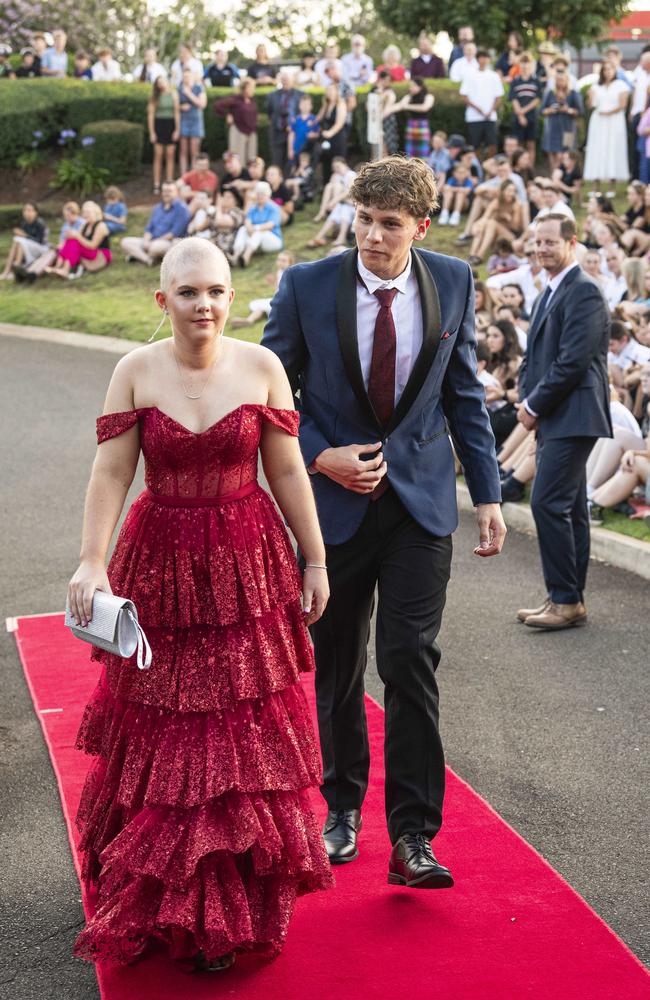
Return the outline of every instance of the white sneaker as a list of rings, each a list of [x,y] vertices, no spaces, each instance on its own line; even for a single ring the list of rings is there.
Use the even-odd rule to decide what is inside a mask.
[[[459,211],[454,211],[451,215],[449,221],[449,225],[454,226],[459,226],[461,219]]]
[[[438,219],[438,224],[443,226],[449,224],[449,214],[448,210],[444,209],[443,208]]]

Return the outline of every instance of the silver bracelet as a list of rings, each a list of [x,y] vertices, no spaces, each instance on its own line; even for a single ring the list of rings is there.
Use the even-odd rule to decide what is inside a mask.
[[[323,564],[320,564],[306,563],[304,568],[312,568],[324,570],[327,570],[327,566]]]

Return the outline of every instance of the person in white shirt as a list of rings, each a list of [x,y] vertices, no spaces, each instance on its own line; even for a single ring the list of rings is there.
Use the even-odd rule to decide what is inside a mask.
[[[622,272],[622,268],[625,255],[620,247],[610,247],[606,253],[606,264],[611,276],[605,283],[603,290],[609,309],[613,310],[624,297],[627,293],[628,289],[626,280]]]
[[[92,77],[93,81],[102,82],[114,82],[119,81],[122,77],[120,67],[117,61],[113,59],[111,49],[107,47],[98,50],[98,60],[91,68]]]
[[[463,45],[463,55],[454,61],[449,71],[449,79],[454,82],[463,84],[462,83],[467,75],[472,72],[478,70],[479,66],[477,59],[477,47],[473,41],[467,42]]]
[[[366,41],[363,35],[355,34],[351,40],[351,52],[344,55],[341,60],[343,68],[343,77],[349,85],[356,89],[369,83],[373,75],[373,60],[365,51]]]
[[[625,324],[619,321],[613,321],[610,326],[608,356],[608,364],[624,371],[634,364],[643,365],[650,361],[650,348],[641,344],[632,337],[628,328]]]
[[[201,60],[195,57],[193,49],[187,44],[181,44],[179,47],[179,57],[172,63],[170,77],[171,83],[173,88],[177,88],[183,83],[183,71],[186,67],[191,69],[196,79],[203,80],[204,68]]]
[[[465,75],[460,88],[460,94],[466,104],[465,119],[469,141],[474,147],[480,160],[480,149],[484,144],[487,148],[486,153],[488,157],[495,155],[498,140],[497,125],[497,109],[504,96],[503,82],[498,74],[490,68],[490,57],[487,50],[480,49],[477,53],[478,69],[470,71]],[[451,71],[457,66],[456,62]]]
[[[516,283],[522,290],[526,312],[530,315],[534,303],[539,294],[545,289],[547,281],[547,274],[541,267],[537,259],[534,240],[530,239],[526,242],[525,251],[527,262],[512,271],[493,275],[487,278],[486,284],[489,289],[498,293],[503,286]]]
[[[322,88],[328,86],[331,82],[327,70],[329,63],[334,62],[338,66],[341,79],[345,77],[343,62],[339,57],[339,46],[335,39],[329,39],[326,44],[323,57],[316,62],[313,70],[318,74]]]
[[[542,206],[530,226],[533,231],[538,223],[544,218],[550,214],[560,214],[565,215],[569,218],[574,219],[574,214],[571,208],[563,198],[560,191],[551,180],[544,182],[539,182],[537,186],[541,189],[542,195]]]
[[[143,60],[133,71],[133,81],[153,84],[159,76],[167,77],[167,71],[157,59],[157,51],[153,48],[149,48],[144,51]]]

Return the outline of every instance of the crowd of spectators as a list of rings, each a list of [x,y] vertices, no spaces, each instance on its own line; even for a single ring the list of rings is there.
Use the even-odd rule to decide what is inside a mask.
[[[508,35],[503,51],[494,57],[464,26],[445,66],[429,36],[422,34],[409,62],[395,45],[388,45],[375,66],[362,35],[354,35],[344,53],[332,39],[321,54],[305,52],[296,67],[272,62],[263,43],[247,67],[235,65],[224,46],[217,46],[208,65],[185,43],[168,69],[159,62],[156,50],[147,49],[129,77],[151,87],[146,123],[153,148],[153,192],[160,197],[141,235],[127,232],[128,209],[123,194],[114,186],[105,191],[104,203],[65,204],[59,238],[52,240],[35,204],[26,203],[0,278],[32,282],[45,273],[69,280],[111,265],[111,239],[117,239],[125,259],[151,266],[162,258],[175,241],[190,233],[216,242],[234,266],[247,267],[256,253],[273,256],[270,293],[294,258],[285,245],[286,231],[299,211],[314,203],[317,228],[306,246],[335,254],[353,244],[354,208],[348,196],[355,177],[351,127],[359,88],[369,87],[379,103],[381,140],[372,151],[379,156],[397,153],[424,158],[435,175],[441,196],[433,227],[451,228],[460,253],[466,252],[475,275],[478,370],[498,446],[505,500],[520,501],[535,473],[535,439],[516,420],[518,370],[525,352],[530,313],[547,280],[536,259],[535,228],[547,215],[581,219],[577,228],[579,265],[601,287],[611,312],[609,371],[614,438],[599,442],[587,467],[592,519],[598,521],[601,507],[616,507],[633,516],[650,515],[650,142],[650,45],[644,48],[634,71],[627,73],[616,46],[605,50],[598,74],[581,92],[567,56],[548,41],[531,52],[516,31]],[[68,75],[70,64],[64,31],[56,30],[50,45],[37,33],[15,72],[0,46],[0,78]],[[428,81],[447,76],[458,84],[465,107],[463,131],[449,135],[436,124],[435,98]],[[72,75],[90,81],[119,81],[124,76],[110,49],[103,48],[94,55],[76,52]],[[228,148],[214,170],[203,147],[206,113],[226,119]],[[257,87],[267,87],[268,163],[259,156]],[[255,323],[270,310],[270,297],[251,301],[249,315],[237,325]],[[209,107],[206,86],[231,88]],[[511,116],[504,120],[499,107],[508,99]],[[393,84],[405,82],[407,91],[398,99]],[[306,89],[322,89],[318,106]],[[625,208],[620,205],[621,185],[626,183]]]

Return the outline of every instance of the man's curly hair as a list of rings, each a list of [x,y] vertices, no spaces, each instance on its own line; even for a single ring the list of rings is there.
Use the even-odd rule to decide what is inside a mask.
[[[352,185],[350,193],[351,200],[357,205],[404,212],[418,219],[428,217],[438,206],[438,190],[433,171],[422,159],[392,155],[376,161],[363,164],[358,170],[356,178]]]

